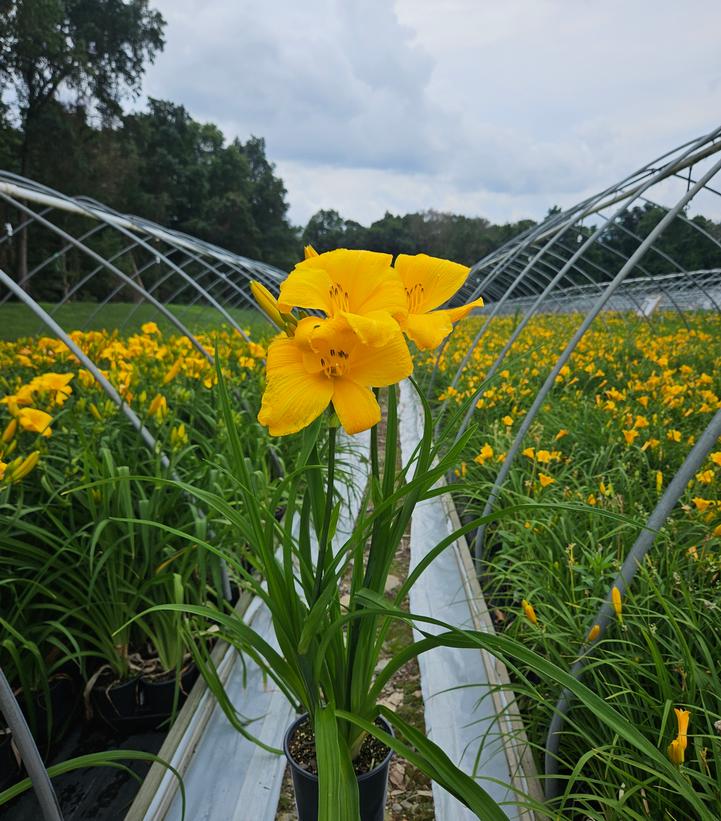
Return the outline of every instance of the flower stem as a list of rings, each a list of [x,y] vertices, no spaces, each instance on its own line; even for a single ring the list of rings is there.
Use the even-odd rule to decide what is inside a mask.
[[[322,589],[325,572],[326,555],[328,546],[330,525],[334,504],[334,483],[336,440],[336,425],[329,426],[327,490],[324,517],[319,542],[319,550],[315,584],[313,595],[313,604],[319,597]]]

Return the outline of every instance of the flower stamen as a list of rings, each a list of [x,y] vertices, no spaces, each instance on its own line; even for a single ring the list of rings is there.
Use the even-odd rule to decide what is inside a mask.
[[[338,312],[343,311],[347,312],[350,311],[349,293],[345,290],[337,283],[333,283],[329,289],[329,296],[334,310]]]
[[[415,283],[410,289],[406,287],[406,293],[408,301],[408,307],[409,313],[417,313],[420,305],[425,296],[425,287],[420,283]]]

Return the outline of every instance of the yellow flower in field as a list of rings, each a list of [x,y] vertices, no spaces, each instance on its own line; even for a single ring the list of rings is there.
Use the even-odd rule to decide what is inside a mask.
[[[280,287],[278,307],[282,314],[289,314],[294,307],[322,310],[329,318],[343,318],[365,344],[384,345],[398,333],[398,321],[407,315],[407,301],[403,284],[398,274],[391,266],[392,257],[387,254],[357,250],[339,249],[308,258],[297,264]]]
[[[601,628],[599,624],[594,624],[588,634],[587,639],[589,643],[596,641],[599,636],[601,632]]]
[[[555,479],[543,473],[539,472],[538,478],[542,488],[545,488],[551,484],[555,483]]]
[[[712,532],[712,535],[715,537],[721,538],[721,524],[717,526],[716,526]]]
[[[171,446],[175,449],[188,444],[188,437],[184,423],[180,423],[179,425],[175,426],[171,429],[170,438]]]
[[[535,449],[532,447],[527,447],[529,448],[525,448],[522,452],[522,456],[523,455],[532,460],[536,459],[535,458]]]
[[[633,444],[634,440],[638,437],[638,430],[634,429],[629,430],[623,430],[622,432],[627,445],[629,446]]]
[[[168,407],[166,398],[161,394],[156,394],[148,409],[148,415],[155,417],[158,422],[162,421],[168,413]]]
[[[474,461],[482,465],[484,464],[486,460],[493,458],[494,454],[493,447],[489,443],[485,443],[481,448],[479,454],[474,457]]]
[[[251,356],[258,359],[262,359],[266,354],[266,349],[261,345],[251,341],[248,344],[248,350]]]
[[[538,621],[536,613],[534,608],[527,600],[523,599],[522,602],[522,607],[525,615],[532,624],[538,625]]]
[[[182,363],[182,359],[178,358],[173,365],[165,375],[162,381],[162,385],[167,385],[177,376],[180,371]]]
[[[322,319],[308,317],[299,321],[294,337],[278,337],[270,345],[267,362],[267,383],[258,420],[269,429],[272,435],[287,435],[302,429],[316,419],[331,402],[345,430],[352,435],[374,426],[380,419],[380,409],[371,388],[392,385],[411,374],[413,365],[405,340],[397,325],[394,336],[383,346],[365,344],[346,318]]]
[[[687,555],[696,562],[698,559],[698,551],[696,545],[693,545],[687,549]]]
[[[702,513],[706,511],[713,503],[711,500],[707,500],[700,497],[696,497],[692,499],[692,501],[698,511]]]
[[[641,447],[641,451],[644,452],[648,449],[653,449],[660,444],[660,440],[653,438],[649,438]]]
[[[141,325],[141,330],[143,334],[148,335],[160,335],[160,330],[155,322],[146,322]]]
[[[691,715],[690,711],[678,708],[674,708],[674,712],[677,720],[677,736],[675,740],[677,744],[678,748],[681,752],[681,764],[684,760],[683,755],[687,749],[688,741],[687,735],[688,731],[688,727]]]
[[[554,438],[556,442],[557,441],[566,436],[570,432],[566,429],[561,429],[556,435]]]
[[[614,586],[612,588],[611,595],[613,607],[617,617],[622,621],[622,596],[620,591],[618,587]]]
[[[716,451],[718,452],[711,453],[709,457],[713,464],[721,467],[721,451]]]
[[[7,444],[12,440],[15,435],[17,428],[18,423],[16,418],[12,418],[9,422],[4,431],[0,440],[3,444]]]
[[[586,500],[588,504],[592,506],[596,506],[597,504],[597,500],[595,495],[593,494],[589,494]]]
[[[714,479],[715,475],[713,469],[706,469],[708,470],[701,471],[696,474],[695,477],[698,482],[702,484],[710,484]]]
[[[35,392],[46,393],[50,393],[54,404],[62,405],[72,393],[72,389],[69,384],[74,377],[74,374],[70,373],[61,374],[57,373],[47,373],[36,377],[31,381],[30,386]]]
[[[28,475],[37,465],[41,454],[36,450],[26,457],[12,472],[10,478],[13,483],[20,481]]]
[[[685,757],[685,749],[681,747],[678,739],[673,739],[669,745],[667,750],[669,758],[674,765],[679,766],[684,763]]]
[[[399,319],[402,328],[421,350],[433,350],[451,333],[454,323],[463,319],[475,308],[484,304],[481,298],[462,306],[437,310],[454,295],[467,279],[470,268],[451,261],[422,254],[413,256],[401,254],[396,258],[394,266],[403,284],[407,299],[407,315]]]
[[[667,431],[667,439],[677,443],[681,441],[681,432],[675,429],[670,429],[672,430]]]
[[[506,415],[501,420],[503,424],[507,427],[511,427],[513,424],[513,419],[510,415]]]
[[[637,398],[637,401],[645,408],[649,407],[648,406],[649,400],[648,396],[644,395]]]
[[[0,459],[0,481],[2,481],[5,475],[8,465]]]
[[[22,408],[18,413],[17,418],[20,425],[24,430],[40,434],[44,437],[50,437],[52,433],[50,426],[52,419],[51,415],[43,411],[33,408]]]
[[[22,385],[14,394],[3,397],[0,402],[7,405],[11,413],[15,414],[18,407],[32,405],[34,400],[33,396],[35,388],[31,385]]]
[[[663,475],[662,471],[658,470],[656,472],[656,487],[657,493],[661,492],[663,485]]]
[[[455,469],[454,473],[457,478],[465,478],[467,475],[467,463],[464,461],[462,461],[460,467]]]

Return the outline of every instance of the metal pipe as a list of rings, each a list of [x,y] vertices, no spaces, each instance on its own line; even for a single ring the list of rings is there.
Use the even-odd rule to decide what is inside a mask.
[[[600,297],[577,330],[559,358],[536,396],[532,405],[527,413],[499,471],[483,511],[483,516],[488,516],[493,510],[501,488],[520,449],[523,440],[545,399],[555,384],[556,377],[571,355],[593,321],[617,288],[647,251],[649,247],[665,229],[686,204],[690,201],[705,182],[713,177],[721,168],[721,159],[710,168],[701,180],[688,191],[654,228],[627,261]],[[474,554],[477,562],[481,561],[485,526],[481,526],[477,532],[474,545]],[[654,184],[653,180],[648,182],[648,186]]]
[[[623,595],[631,584],[646,555],[653,545],[658,532],[684,493],[689,483],[721,436],[721,410],[718,410],[702,435],[689,453],[648,519],[641,533],[632,546],[603,603],[591,624],[599,626],[601,637],[614,614],[612,591],[614,586]],[[556,798],[560,790],[560,780],[558,776],[558,754],[563,726],[572,702],[572,693],[564,688],[558,701],[549,727],[545,748],[546,798]],[[586,643],[570,672],[576,679],[580,679],[598,638],[592,644]]]
[[[59,802],[46,769],[24,715],[0,666],[0,711],[12,732],[13,740],[18,749],[31,781],[45,821],[64,821]]]

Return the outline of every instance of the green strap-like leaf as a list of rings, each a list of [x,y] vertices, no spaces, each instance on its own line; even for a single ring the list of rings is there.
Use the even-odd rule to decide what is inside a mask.
[[[317,709],[314,724],[319,781],[319,794],[318,821],[359,821],[360,815],[357,779],[354,772],[349,750],[345,741],[340,736],[335,713],[332,705]]]
[[[501,808],[481,786],[452,762],[440,747],[385,708],[380,708],[381,714],[401,732],[413,744],[413,748],[382,730],[375,724],[352,714],[337,710],[337,716],[355,724],[376,737],[423,772],[429,775],[441,786],[456,797],[483,821],[508,821],[507,816]]]

